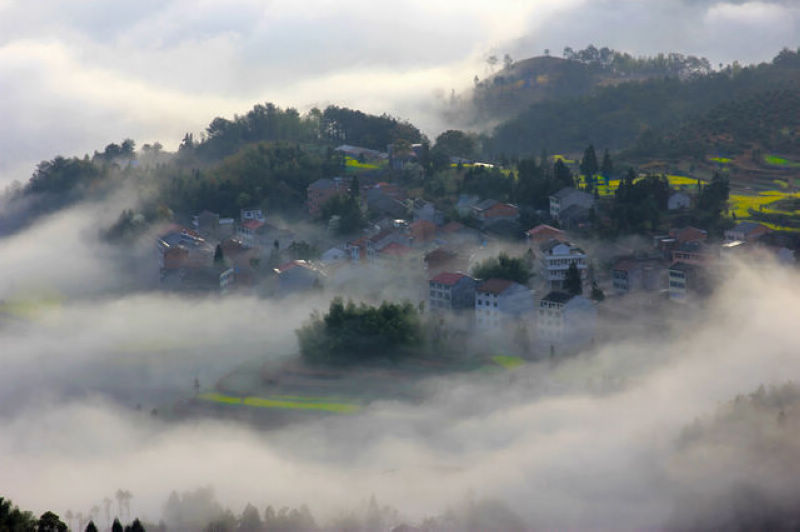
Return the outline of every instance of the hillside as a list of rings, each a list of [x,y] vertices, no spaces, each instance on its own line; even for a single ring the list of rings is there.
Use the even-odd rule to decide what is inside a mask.
[[[619,151],[638,144],[641,148],[657,149],[656,143],[649,141],[648,137],[660,138],[670,134],[679,135],[680,129],[699,121],[707,124],[706,129],[720,138],[723,127],[740,134],[752,124],[760,124],[761,129],[745,134],[749,138],[768,138],[769,143],[779,142],[780,130],[791,125],[783,118],[780,126],[771,126],[771,111],[769,105],[756,105],[752,102],[770,101],[781,91],[794,91],[800,88],[800,54],[785,50],[771,62],[743,68],[736,66],[717,72],[682,78],[678,75],[596,88],[591,94],[534,104],[524,112],[497,126],[487,154],[525,155],[538,154],[542,149],[576,153],[590,144]],[[689,155],[702,158],[707,142],[699,144],[688,143],[670,155],[680,156]],[[792,113],[794,98],[781,103],[781,114]],[[714,147],[714,140],[708,136],[708,144]],[[747,103],[740,111],[738,102]]]
[[[629,82],[638,82],[665,76],[684,78],[710,73],[710,65],[706,59],[678,54],[660,54],[654,57],[636,57],[607,48],[598,49],[590,44],[586,49],[575,51],[568,47],[564,49],[563,58],[548,55],[529,58],[514,62],[507,57],[502,69],[482,80],[476,78],[475,86],[466,94],[452,99],[446,112],[448,119],[466,126],[483,127],[487,124],[496,124],[526,111],[531,105],[574,98],[590,94],[597,88],[613,86]]]

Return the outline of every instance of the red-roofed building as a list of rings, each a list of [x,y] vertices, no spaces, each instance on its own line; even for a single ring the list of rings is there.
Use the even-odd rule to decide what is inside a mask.
[[[459,222],[452,221],[442,226],[439,230],[441,234],[447,234],[457,232],[465,228],[465,226]]]
[[[396,242],[392,242],[382,249],[380,253],[382,256],[397,257],[397,258],[406,256],[414,250],[408,246]]]
[[[675,239],[678,244],[689,242],[701,242],[706,240],[708,235],[707,231],[690,226],[679,229],[674,229],[670,230],[669,235],[670,237]]]
[[[567,240],[564,231],[545,224],[541,224],[532,228],[525,232],[527,241],[534,244],[540,244],[545,243],[553,239],[563,242]]]
[[[445,272],[437,275],[429,280],[429,306],[432,311],[453,310],[462,310],[474,307],[476,280],[466,274],[458,273]]]
[[[630,257],[618,260],[612,268],[612,275],[613,287],[618,294],[622,294],[632,292],[638,290],[656,290],[663,284],[661,278],[663,277],[664,267],[661,261],[653,259],[639,259]]]
[[[424,220],[418,220],[409,225],[409,235],[411,238],[413,243],[417,245],[422,244],[431,240],[435,237],[436,229],[436,225],[430,221]]]

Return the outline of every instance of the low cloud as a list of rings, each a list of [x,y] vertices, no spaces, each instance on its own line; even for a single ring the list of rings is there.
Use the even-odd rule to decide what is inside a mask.
[[[665,318],[654,335],[617,323],[619,341],[572,359],[532,364],[513,373],[453,375],[426,380],[421,403],[381,400],[354,414],[309,420],[268,432],[234,421],[153,417],[149,411],[192,396],[192,380],[198,376],[204,390],[233,369],[248,363],[257,379],[260,364],[296,352],[293,331],[313,308],[324,308],[327,299],[269,301],[241,296],[197,299],[153,293],[120,295],[111,288],[88,298],[71,296],[22,320],[4,320],[0,329],[4,370],[0,376],[0,493],[37,512],[89,508],[122,487],[132,492],[131,513],[158,522],[168,495],[211,485],[220,503],[238,513],[248,501],[259,507],[307,504],[322,522],[358,506],[372,495],[399,510],[401,519],[417,523],[469,498],[497,500],[533,528],[658,528],[676,523],[677,505],[701,486],[705,497],[723,497],[745,481],[769,502],[790,495],[792,469],[754,475],[753,469],[770,451],[731,445],[724,459],[698,459],[701,446],[685,450],[677,442],[694,419],[708,419],[721,404],[762,385],[781,384],[800,373],[793,326],[800,307],[797,272],[770,266],[736,268],[706,306],[676,320]],[[80,259],[83,239],[67,234],[81,225],[63,223],[83,212],[78,207],[52,226],[44,223],[3,244],[4,271],[26,270],[38,262],[61,263],[70,274],[52,281],[57,288],[103,278],[105,259],[96,253]],[[44,251],[33,260],[21,247],[35,236]],[[726,509],[710,505],[692,510],[700,520]],[[787,442],[798,435],[791,423],[779,437]],[[65,238],[71,254],[52,244]],[[736,470],[722,468],[739,460],[745,466]],[[784,459],[797,462],[791,447]]]

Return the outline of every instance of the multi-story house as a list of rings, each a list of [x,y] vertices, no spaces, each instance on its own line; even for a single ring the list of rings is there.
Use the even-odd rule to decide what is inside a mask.
[[[560,220],[559,216],[561,212],[573,206],[579,206],[584,208],[588,211],[594,204],[594,197],[590,194],[571,187],[567,187],[560,190],[555,194],[549,197],[550,215],[554,220]]]
[[[595,335],[597,311],[593,303],[588,299],[580,295],[575,296],[559,291],[552,291],[540,300],[538,307],[537,324],[538,337],[540,341],[550,345],[552,354],[554,346],[569,345],[579,345],[591,342]]]
[[[561,241],[553,239],[541,246],[541,259],[546,281],[551,290],[559,290],[563,288],[563,283],[566,278],[567,272],[571,264],[575,264],[584,282],[587,277],[587,257],[583,250],[567,241]]]
[[[433,311],[450,310],[454,311],[474,308],[475,300],[476,280],[466,274],[460,273],[443,272],[429,280],[429,295],[428,300],[430,309]]]
[[[481,283],[476,287],[475,300],[475,315],[477,327],[484,329],[495,329],[524,315],[535,311],[535,304],[533,292],[523,285],[509,280],[492,278]]]

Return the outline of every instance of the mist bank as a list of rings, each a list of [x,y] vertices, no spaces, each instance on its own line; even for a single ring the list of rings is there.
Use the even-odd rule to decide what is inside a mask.
[[[638,336],[568,360],[530,364],[510,374],[449,376],[430,380],[424,403],[376,402],[355,414],[325,418],[265,433],[234,422],[199,420],[168,423],[94,390],[99,390],[108,343],[140,335],[154,327],[176,332],[166,338],[191,338],[197,343],[185,350],[187,365],[210,375],[222,370],[221,357],[231,356],[203,346],[228,346],[233,356],[254,357],[292,347],[292,319],[286,307],[239,299],[198,302],[149,296],[102,302],[85,301],[59,310],[60,316],[0,330],[5,350],[1,390],[32,384],[21,395],[6,397],[0,440],[0,491],[22,506],[38,510],[89,507],[121,487],[132,492],[131,511],[151,523],[163,518],[164,502],[173,490],[181,493],[212,485],[219,503],[238,514],[246,503],[299,508],[305,503],[322,523],[374,497],[397,510],[401,521],[416,523],[456,506],[468,496],[498,501],[531,528],[702,527],[704,523],[736,522],[736,497],[753,492],[763,504],[741,512],[758,512],[763,507],[783,509],[795,492],[798,427],[790,404],[779,426],[774,410],[755,411],[752,417],[765,430],[735,433],[729,438],[698,436],[686,444],[686,431],[696,419],[713,428],[718,406],[746,393],[793,379],[800,369],[793,326],[800,307],[797,272],[770,266],[742,266],[703,308],[666,326],[679,332],[670,340]],[[187,366],[169,364],[170,356],[144,350],[154,363],[150,370],[170,386],[190,388]],[[85,396],[60,395],[59,383],[65,380],[87,387]],[[761,434],[780,444],[780,455],[756,444]],[[690,504],[699,493],[708,504]],[[50,330],[59,319],[64,329]]]

